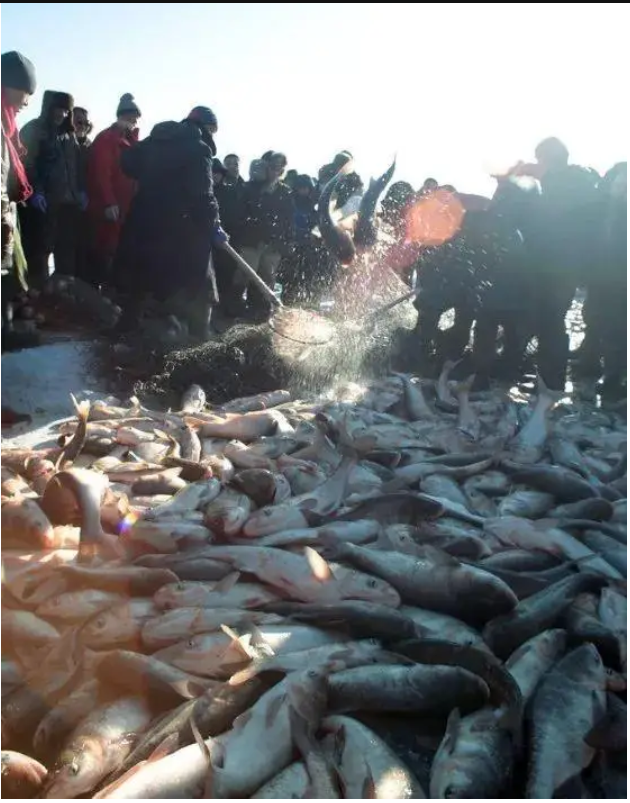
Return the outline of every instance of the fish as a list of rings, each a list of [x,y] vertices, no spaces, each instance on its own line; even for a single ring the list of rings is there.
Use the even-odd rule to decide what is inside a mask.
[[[489,698],[489,690],[484,681],[476,675],[460,667],[433,665],[400,666],[379,664],[352,668],[331,674],[328,683],[328,708],[333,713],[345,713],[355,711],[390,712],[413,712],[417,714],[438,716],[448,714],[455,705],[471,711],[484,704]]]
[[[36,549],[45,549],[52,548],[55,544],[54,530],[51,522],[37,502],[31,499],[20,496],[3,501],[0,510],[0,525],[2,529],[4,546],[30,547]]]
[[[246,546],[242,547],[214,547],[209,553],[214,559],[227,561],[234,569],[254,576],[283,595],[287,595],[298,601],[309,602],[335,601],[345,599],[363,599],[397,607],[400,601],[398,594],[391,585],[370,575],[366,575],[343,566],[330,566],[313,548],[305,547],[303,556],[286,552],[280,553],[265,547]]]
[[[4,608],[2,612],[2,639],[6,649],[10,649],[14,644],[37,647],[47,645],[60,638],[60,634],[56,628],[44,619],[29,611],[21,610],[12,610]]]
[[[251,518],[251,514],[254,506],[250,497],[243,493],[229,489],[224,489],[216,498],[208,503],[204,509],[204,523],[209,530],[219,536],[229,537],[240,533],[244,526]]]
[[[130,738],[144,729],[150,723],[151,715],[144,702],[136,697],[124,697],[96,709],[74,730],[65,745],[44,789],[44,796],[48,799],[60,799],[79,796],[89,792],[122,761],[131,748]]]
[[[445,734],[433,760],[430,779],[430,796],[437,799],[462,798],[496,799],[507,787],[512,775],[514,760],[514,744],[510,732],[499,724],[496,710],[485,707],[463,716],[457,707],[449,714]]]
[[[192,384],[185,392],[182,396],[181,403],[181,413],[193,413],[202,411],[206,404],[206,394],[202,387],[197,384]]]
[[[337,559],[344,559],[363,571],[376,575],[396,589],[405,603],[460,617],[465,621],[480,622],[511,610],[517,605],[517,598],[506,584],[481,569],[464,565],[451,556],[433,547],[424,547],[422,558],[390,552],[382,552],[328,538],[323,539],[328,552],[332,552]]]
[[[377,239],[374,220],[376,207],[379,198],[396,171],[396,158],[391,165],[381,176],[376,179],[371,178],[367,189],[361,199],[354,235],[354,244],[358,249],[363,250],[370,248],[376,243]],[[322,230],[322,237],[327,241]],[[321,226],[321,214],[320,216],[320,228]]]
[[[300,799],[310,797],[310,777],[306,767],[302,761],[296,761],[284,769],[263,785],[255,794],[251,795],[251,799]]]
[[[443,797],[594,796],[617,789],[624,739],[627,657],[625,420],[579,400],[541,412],[543,388],[526,410],[520,388],[469,394],[458,404],[451,385],[405,374],[380,377],[348,391],[292,400],[284,390],[214,406],[183,403],[179,412],[150,410],[138,401],[91,400],[84,445],[60,472],[55,468],[65,448],[82,437],[77,417],[51,429],[60,439],[54,448],[3,450],[3,507],[20,522],[2,552],[4,645],[2,711],[4,748],[29,752],[50,771],[28,794],[78,797]],[[586,661],[581,649],[595,650],[602,668]],[[131,714],[110,708],[125,701],[136,711]],[[553,679],[576,703],[554,693]]]
[[[245,523],[242,529],[243,535],[248,536],[268,535],[282,530],[307,526],[312,523],[314,517],[322,518],[335,512],[341,505],[348,482],[350,473],[355,464],[355,457],[346,457],[329,479],[316,488],[312,493],[293,498],[282,504],[264,507],[252,514]]]
[[[370,729],[352,717],[339,715],[325,717],[322,723],[322,731],[333,738],[324,740],[324,748],[331,756],[340,777],[345,799],[363,799],[368,798],[392,800],[399,799],[420,799],[428,797],[414,774],[398,755]]]
[[[7,798],[23,798],[34,797],[44,784],[48,774],[46,767],[31,757],[15,751],[2,749],[1,754],[1,772],[3,796]]]
[[[141,634],[144,622],[156,614],[156,610],[151,599],[138,598],[124,601],[99,611],[91,618],[86,621],[81,628],[80,637],[82,644],[92,649],[110,649],[115,647],[131,645],[135,646],[141,644]]]
[[[555,495],[541,491],[524,489],[522,490],[516,490],[503,498],[499,503],[497,512],[499,516],[515,516],[532,519],[539,518],[543,516],[550,511],[555,502]]]
[[[412,383],[411,379],[408,375],[402,374],[396,374],[400,379],[403,389],[403,400],[408,419],[411,421],[419,421],[428,418],[434,418],[435,414],[433,410],[429,407],[423,395],[420,383]]]
[[[293,750],[290,710],[294,710],[316,730],[326,711],[327,675],[313,668],[288,676],[260,698],[247,714],[237,717],[232,727],[226,734],[221,757],[213,757],[212,776],[214,797],[244,797],[252,794],[291,762]]]
[[[590,590],[600,590],[606,583],[606,579],[597,575],[586,573],[580,573],[563,579],[519,602],[512,612],[497,617],[488,622],[483,631],[483,638],[496,655],[506,658],[525,642],[543,631],[553,627],[578,594]]]
[[[512,653],[505,663],[506,668],[514,678],[518,684],[525,704],[530,700],[539,682],[564,654],[567,648],[567,632],[559,627],[555,629],[545,630],[527,641]]]
[[[564,396],[564,391],[554,392],[548,389],[540,375],[537,375],[538,394],[535,406],[527,423],[508,446],[514,461],[523,464],[537,463],[542,456],[549,432],[548,414]]]
[[[606,680],[604,666],[596,648],[590,644],[585,644],[571,651],[554,666],[542,680],[532,700],[526,797],[538,799],[551,799],[562,784],[578,774],[589,764],[594,755],[594,750],[588,746],[585,740],[596,723],[602,719],[606,711]]]
[[[178,642],[184,634],[191,636],[201,633],[207,633],[220,630],[223,625],[233,628],[243,624],[250,625],[273,624],[283,620],[278,615],[259,611],[225,608],[177,608],[157,616],[149,617],[141,623],[141,637],[143,646],[151,652]]]
[[[83,683],[61,700],[44,717],[39,724],[33,737],[33,746],[38,754],[46,754],[57,744],[66,739],[72,732],[101,702],[101,686],[98,680],[92,679]]]

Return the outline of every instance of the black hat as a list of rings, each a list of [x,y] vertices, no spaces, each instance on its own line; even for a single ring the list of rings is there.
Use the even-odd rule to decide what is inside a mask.
[[[141,112],[135,101],[133,94],[129,93],[124,93],[121,97],[117,108],[116,115],[118,117],[125,114],[133,114],[139,117],[141,116]]]
[[[218,122],[215,114],[209,107],[198,106],[193,108],[189,114],[187,119],[200,125],[207,126],[205,125],[218,127]]]
[[[26,92],[32,95],[36,90],[36,77],[35,68],[31,61],[17,51],[9,51],[1,55],[1,83],[2,87],[15,89]]]
[[[49,109],[58,108],[72,113],[74,106],[74,99],[71,94],[64,92],[47,90],[46,94],[49,94],[49,100],[47,104]]]

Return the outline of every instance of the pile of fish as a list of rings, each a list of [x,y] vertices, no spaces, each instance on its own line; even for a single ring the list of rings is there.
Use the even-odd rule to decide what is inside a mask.
[[[471,381],[453,382],[449,363],[436,383],[398,374],[368,385],[340,388],[334,400],[295,401],[283,390],[208,409],[201,387],[190,388],[177,412],[147,410],[141,403],[75,402],[77,417],[59,424],[58,440],[43,449],[2,449],[2,790],[5,797],[77,798],[484,798],[626,798],[626,422],[617,414],[569,403],[539,384],[530,399],[498,390],[471,394]]]

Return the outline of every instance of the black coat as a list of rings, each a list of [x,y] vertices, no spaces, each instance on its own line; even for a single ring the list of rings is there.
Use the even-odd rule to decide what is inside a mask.
[[[292,192],[286,184],[279,182],[271,190],[265,185],[258,182],[247,182],[244,191],[244,215],[235,233],[240,245],[255,247],[261,244],[272,245],[281,251],[294,241],[294,223],[295,209]]]
[[[149,137],[124,153],[121,159],[123,171],[138,182],[138,189],[124,224],[114,266],[115,279],[119,288],[131,292],[150,293],[160,300],[165,300],[181,289],[208,291],[213,301],[217,300],[216,284],[211,256],[213,228],[220,223],[218,205],[213,191],[212,168],[213,149],[205,139],[200,128],[190,121],[161,123],[155,126]]]

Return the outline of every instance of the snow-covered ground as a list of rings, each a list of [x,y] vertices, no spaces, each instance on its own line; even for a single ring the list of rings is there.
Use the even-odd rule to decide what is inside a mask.
[[[78,398],[105,398],[108,394],[99,389],[99,382],[88,370],[90,351],[90,343],[72,341],[53,344],[4,354],[1,360],[1,399],[3,407],[9,407],[20,413],[29,414],[32,418],[31,424],[20,424],[2,433],[2,445],[10,447],[40,445],[51,437],[50,424],[72,416],[74,412],[70,396],[71,392]]]

